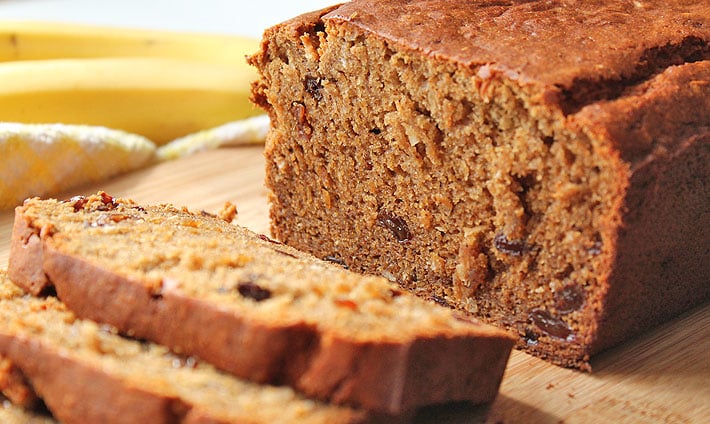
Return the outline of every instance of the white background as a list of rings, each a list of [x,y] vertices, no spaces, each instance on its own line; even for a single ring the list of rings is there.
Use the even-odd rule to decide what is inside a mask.
[[[117,26],[210,32],[248,35],[260,37],[264,29],[272,25],[305,12],[318,9],[342,1],[336,0],[0,0],[0,19],[25,20],[45,20],[112,25]]]

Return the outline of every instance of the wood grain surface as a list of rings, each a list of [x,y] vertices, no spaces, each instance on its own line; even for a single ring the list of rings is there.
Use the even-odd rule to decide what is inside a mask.
[[[593,359],[593,373],[583,373],[554,366],[521,352],[513,352],[497,399],[490,405],[475,407],[456,405],[430,408],[420,412],[414,420],[419,423],[704,423],[710,422],[710,305],[707,304]],[[130,197],[141,203],[170,203],[196,210],[218,211],[227,200],[236,203],[239,212],[237,222],[258,232],[268,233],[268,205],[263,181],[264,173],[261,146],[223,149],[206,152],[132,173],[104,183],[80,188],[54,196],[60,198],[103,190],[115,196]],[[12,211],[0,211],[0,267],[6,267],[12,221]]]

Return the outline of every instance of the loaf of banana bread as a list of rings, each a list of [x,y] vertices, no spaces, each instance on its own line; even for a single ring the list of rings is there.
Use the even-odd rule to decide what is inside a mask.
[[[42,401],[55,418],[66,424],[103,423],[254,423],[307,423],[320,424],[370,422],[366,412],[321,403],[304,398],[289,388],[260,385],[231,377],[194,358],[175,355],[163,347],[121,337],[110,327],[79,319],[54,297],[39,298],[26,295],[6,278],[4,271],[0,271],[0,357],[23,380],[12,385],[16,388],[22,386]],[[4,413],[19,418],[26,416],[41,422],[52,420],[23,413],[17,408],[32,408],[19,397],[8,393],[8,384],[0,388],[18,407],[12,408],[3,402],[0,418]]]
[[[518,346],[560,365],[588,369],[590,356],[710,298],[710,48],[710,4],[706,1],[584,1],[356,0],[301,16],[265,31],[261,51],[250,59],[260,72],[252,98],[270,114],[272,125],[265,149],[273,235],[287,245],[347,264],[350,269],[383,275],[422,296],[467,312],[518,334]]]
[[[489,402],[495,397],[515,339],[502,330],[463,317],[449,309],[422,300],[403,291],[383,278],[352,273],[339,265],[320,260],[206,213],[194,213],[168,205],[147,206],[101,194],[64,201],[31,199],[16,209],[9,265],[10,279],[34,294],[53,291],[78,316],[113,325],[124,334],[160,343],[179,353],[193,355],[235,375],[258,382],[291,385],[310,397],[398,415],[424,405],[454,401]]]

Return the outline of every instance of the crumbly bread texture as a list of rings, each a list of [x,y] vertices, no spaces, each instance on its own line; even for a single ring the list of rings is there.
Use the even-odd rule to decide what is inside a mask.
[[[162,346],[121,337],[112,327],[77,318],[55,297],[38,298],[27,295],[7,279],[5,273],[0,271],[0,357],[20,372],[26,386],[42,399],[55,418],[64,423],[282,423],[345,423],[366,422],[367,415],[361,411],[326,404],[304,398],[289,388],[267,386],[241,380],[216,370],[211,366],[194,358],[177,356]],[[52,422],[41,416],[21,412],[21,406],[11,407],[8,400],[3,400],[0,410],[0,419],[5,415],[17,418],[20,423],[23,417],[33,417],[29,422]]]
[[[423,296],[470,313],[519,334],[518,346],[560,365],[590,370],[589,357],[710,298],[710,61],[710,3],[678,1],[397,1],[356,0],[296,18],[265,31],[262,50],[250,59],[261,74],[253,89],[253,99],[270,113],[272,127],[266,143],[267,185],[270,190],[272,233],[278,240],[319,257],[335,258],[354,270],[384,275]]]
[[[9,272],[13,281],[36,295],[53,287],[60,299],[79,316],[116,326],[122,333],[163,344],[180,353],[193,355],[231,373],[254,381],[291,385],[311,397],[393,414],[414,410],[423,405],[453,401],[487,402],[494,399],[515,339],[502,330],[460,316],[449,309],[426,302],[403,291],[383,278],[352,273],[337,264],[322,261],[211,215],[165,205],[146,207],[102,193],[65,201],[30,199],[16,209]]]

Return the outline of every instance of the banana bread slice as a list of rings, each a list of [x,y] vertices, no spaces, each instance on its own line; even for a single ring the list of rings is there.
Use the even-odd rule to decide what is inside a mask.
[[[273,124],[266,143],[267,181],[271,205],[272,235],[281,241],[321,258],[333,257],[357,271],[383,275],[423,296],[467,312],[518,334],[518,347],[564,366],[589,369],[589,357],[710,298],[710,46],[710,4],[706,1],[587,1],[356,0],[299,17],[266,30],[261,51],[250,59],[260,72],[252,98],[269,112]]]
[[[36,295],[53,287],[60,299],[80,317],[111,324],[127,335],[158,342],[180,353],[193,355],[237,376],[260,382],[291,385],[311,397],[396,414],[428,404],[456,401],[486,402],[495,398],[514,340],[502,330],[463,318],[449,309],[423,301],[382,278],[351,273],[339,265],[323,261],[205,213],[197,214],[168,205],[143,206],[102,193],[65,201],[30,199],[16,209],[9,269],[11,279]]]
[[[0,356],[22,374],[26,386],[40,397],[54,416],[63,423],[173,423],[177,422],[244,423],[346,423],[365,422],[368,417],[363,411],[326,404],[304,398],[289,388],[267,386],[241,380],[216,370],[211,366],[194,358],[177,356],[162,346],[121,337],[109,326],[79,319],[55,297],[38,298],[27,295],[7,279],[5,273],[0,270]]]

